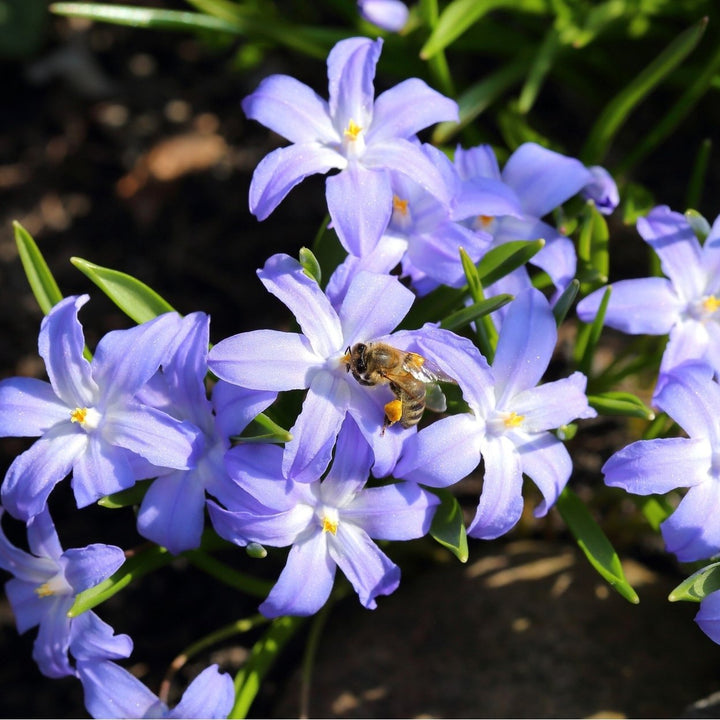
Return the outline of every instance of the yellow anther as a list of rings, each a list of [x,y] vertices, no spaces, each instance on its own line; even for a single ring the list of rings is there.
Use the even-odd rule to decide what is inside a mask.
[[[71,422],[81,424],[85,423],[87,417],[88,409],[86,408],[79,408],[79,407],[71,412]]]
[[[479,225],[485,228],[492,224],[494,217],[486,215],[479,215],[477,218]]]
[[[50,586],[47,582],[35,588],[35,594],[40,598],[50,597],[50,596],[54,595],[54,591],[53,591]]]
[[[720,299],[716,298],[713,294],[703,300],[703,308],[705,312],[709,313],[713,313],[720,309]]]
[[[504,419],[504,423],[507,428],[512,428],[520,426],[524,420],[524,415],[519,415],[514,412],[510,412]]]
[[[395,194],[393,197],[393,211],[399,213],[403,216],[406,216],[408,212],[408,200],[404,200],[400,198]]]
[[[354,122],[354,120],[350,119],[347,128],[344,132],[345,137],[349,140],[354,141],[357,139],[362,130],[362,128]]]
[[[337,520],[333,520],[325,516],[322,519],[322,528],[323,532],[330,532],[331,534],[336,535],[338,526]]]

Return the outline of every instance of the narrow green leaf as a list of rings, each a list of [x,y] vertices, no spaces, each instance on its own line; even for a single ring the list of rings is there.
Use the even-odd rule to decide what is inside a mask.
[[[284,616],[274,620],[263,636],[253,647],[245,664],[237,674],[235,678],[235,684],[236,696],[235,703],[229,715],[230,718],[245,718],[260,688],[262,682],[283,648],[307,618]]]
[[[696,572],[689,577],[672,590],[668,597],[669,602],[686,601],[699,602],[711,593],[720,590],[720,562],[715,562]]]
[[[449,315],[441,321],[440,327],[450,330],[455,330],[481,318],[485,315],[493,312],[506,304],[512,300],[514,296],[507,294],[500,294],[469,306]]]
[[[200,13],[100,3],[68,2],[58,2],[50,5],[50,11],[56,14],[84,18],[92,20],[139,28],[184,31],[211,31],[238,34],[244,33],[246,28],[240,19],[231,22],[218,17]]]
[[[483,315],[476,324],[476,330],[478,347],[489,363],[492,363],[498,339],[498,333],[492,320],[488,315]],[[459,249],[462,266],[467,279],[470,296],[475,303],[484,302],[485,298],[482,284],[480,280],[477,268],[470,257],[463,248]]]
[[[98,500],[98,505],[105,508],[112,509],[118,509],[130,506],[139,505],[142,501],[153,480],[149,479],[136,482],[133,486],[125,490],[108,495]]]
[[[596,278],[593,288],[607,283],[609,271],[609,233],[606,221],[593,202],[587,202],[583,214],[578,241],[578,257],[584,273]]]
[[[306,247],[301,247],[299,251],[299,261],[302,266],[304,271],[308,276],[316,281],[319,285],[321,284],[322,274],[320,264],[312,251]]]
[[[590,563],[596,570],[620,595],[633,604],[637,604],[639,600],[637,593],[627,581],[619,557],[609,541],[590,513],[588,509],[573,491],[566,487],[558,498],[556,505],[563,519]]]
[[[547,10],[544,0],[455,0],[447,5],[441,14],[432,33],[420,52],[420,57],[425,60],[444,49],[490,11],[497,8],[506,6],[511,7],[516,11],[542,13]]]
[[[695,210],[690,209],[685,211],[684,215],[688,223],[691,227],[700,244],[704,243],[711,230],[711,226],[705,217]]]
[[[253,420],[250,426],[250,433],[242,435],[239,439],[242,441],[247,441],[256,442],[261,441],[268,442],[287,443],[292,440],[292,434],[275,422],[268,416],[263,413],[259,413]],[[261,432],[253,434],[254,425],[263,430]]]
[[[562,46],[558,32],[555,27],[551,27],[547,32],[543,41],[540,45],[533,61],[530,66],[530,70],[518,98],[517,109],[522,114],[526,114],[530,111],[551,68]]]
[[[585,375],[589,377],[593,358],[596,346],[603,328],[604,320],[612,290],[612,286],[608,286],[605,291],[596,316],[592,323],[582,328],[578,334],[578,338],[576,343],[575,352],[580,355],[578,363],[579,368]]]
[[[676,67],[680,64],[697,45],[703,34],[708,21],[707,16],[683,32],[672,42],[624,88],[608,103],[592,127],[581,155],[586,165],[593,165],[602,163],[615,136],[636,106]]]
[[[588,396],[588,402],[599,414],[606,415],[616,415],[641,418],[650,421],[654,420],[655,416],[654,411],[643,403],[641,399],[629,392],[617,391],[609,391],[601,394]]]
[[[542,238],[534,241],[514,241],[505,243],[487,252],[477,266],[479,279],[486,287],[504,277],[526,263],[544,247],[545,242]]]
[[[707,171],[712,147],[712,142],[708,137],[701,143],[696,155],[690,180],[688,184],[685,207],[691,208],[699,206],[703,193],[706,182]]]
[[[95,586],[78,594],[72,606],[68,612],[68,617],[75,617],[97,606],[124,588],[132,582],[148,573],[172,562],[173,556],[164,547],[153,545],[128,558],[120,569],[109,578]]]
[[[31,289],[43,313],[47,314],[54,305],[61,301],[63,297],[55,280],[35,241],[25,228],[18,222],[14,220],[13,225],[16,243],[21,261]]]
[[[633,498],[640,507],[642,512],[652,529],[656,532],[660,530],[660,526],[665,519],[675,510],[665,497],[652,495],[650,496],[635,496]]]
[[[573,279],[568,285],[558,299],[553,307],[553,314],[557,325],[560,326],[566,317],[576,298],[580,288],[580,284],[577,279]]]
[[[434,489],[430,490],[442,500],[437,508],[431,525],[430,534],[436,541],[455,555],[461,562],[465,563],[469,556],[466,531],[463,521],[462,510],[455,496],[446,489]]]
[[[139,324],[153,319],[159,315],[168,312],[174,312],[174,308],[157,293],[144,283],[137,279],[122,272],[99,266],[81,258],[73,257],[70,262],[91,280],[124,312],[132,319]]]

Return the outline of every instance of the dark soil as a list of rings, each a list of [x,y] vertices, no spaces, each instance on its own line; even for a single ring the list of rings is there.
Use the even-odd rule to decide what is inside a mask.
[[[0,374],[43,376],[36,342],[41,314],[23,276],[10,223],[17,219],[36,239],[65,295],[89,292],[94,300],[81,313],[90,347],[107,331],[130,323],[68,260],[73,255],[132,274],[150,285],[182,313],[202,310],[211,314],[213,341],[243,330],[289,324],[284,306],[262,291],[255,272],[270,254],[310,244],[325,215],[321,178],[310,178],[284,201],[282,208],[261,225],[248,213],[247,194],[252,170],[278,139],[244,118],[239,102],[270,69],[293,73],[322,89],[324,66],[307,60],[300,74],[295,57],[276,56],[277,66],[249,76],[232,71],[234,48],[211,48],[185,36],[50,21],[37,50],[28,57],[3,61],[4,104],[0,125]],[[609,510],[601,509],[626,556],[643,602],[633,607],[606,588],[568,539],[556,515],[543,523],[527,519],[506,543],[474,544],[469,565],[461,566],[423,543],[396,552],[406,576],[399,591],[368,613],[351,597],[333,611],[320,644],[309,711],[319,717],[439,717],[678,716],[689,703],[718,689],[720,651],[691,622],[695,607],[668,605],[666,595],[683,576],[662,554],[654,538],[625,537],[621,530],[633,509]],[[101,616],[136,642],[128,667],[156,691],[171,660],[195,640],[218,627],[255,612],[257,604],[207,577],[182,559],[120,593],[98,610]],[[5,599],[0,600],[0,717],[84,717],[80,683],[43,679],[30,658],[35,631],[19,637]],[[68,488],[58,488],[51,505],[65,548],[110,541],[128,549],[140,543],[129,512],[90,508],[74,512]],[[288,648],[252,710],[253,716],[297,716],[301,638]],[[578,489],[597,484],[600,464],[622,441],[621,427],[608,422],[575,442],[579,464]],[[180,671],[178,686],[211,661],[234,673],[257,635],[209,651]],[[224,558],[235,567],[260,574],[271,569],[237,551]],[[677,182],[670,176],[657,191],[661,200],[682,208]],[[0,445],[2,467],[6,467],[27,441],[6,439]],[[19,542],[22,528],[6,517],[4,529]],[[683,155],[682,172],[687,173],[690,161]],[[468,482],[468,498],[478,489]]]

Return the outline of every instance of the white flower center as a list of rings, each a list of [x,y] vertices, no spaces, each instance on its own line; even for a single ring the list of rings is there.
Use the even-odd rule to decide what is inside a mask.
[[[71,423],[77,423],[88,433],[96,430],[99,425],[102,418],[101,414],[94,407],[76,407],[70,414]]]

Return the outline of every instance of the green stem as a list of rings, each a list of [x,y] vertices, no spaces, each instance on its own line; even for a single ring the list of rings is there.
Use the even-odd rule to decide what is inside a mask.
[[[229,586],[256,597],[265,598],[271,589],[272,584],[237,571],[226,564],[201,550],[192,550],[183,554],[195,566]]]

